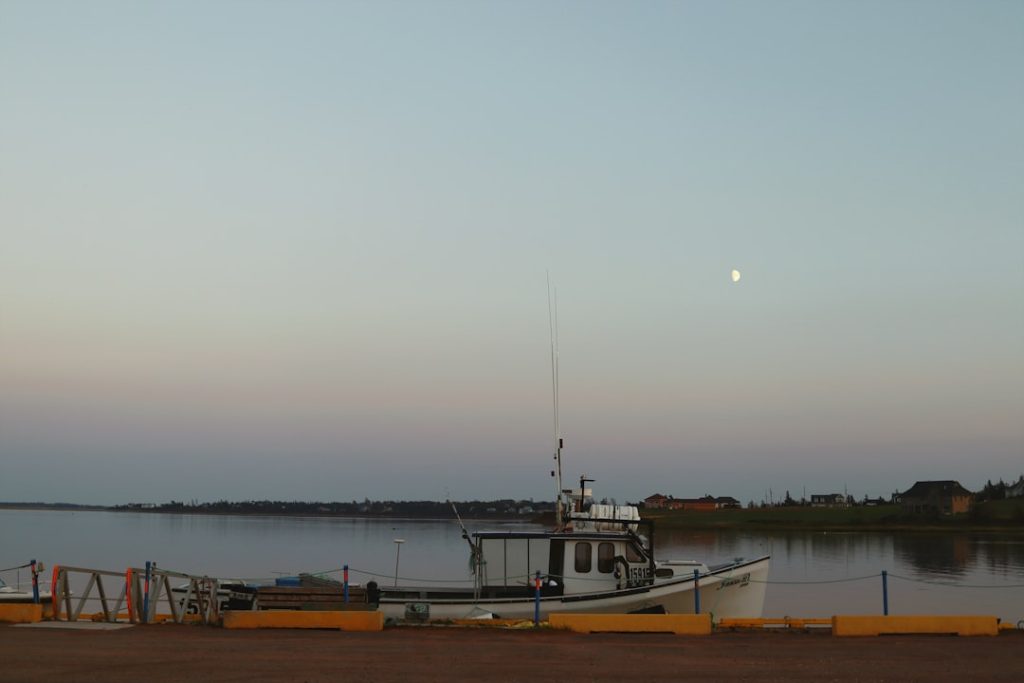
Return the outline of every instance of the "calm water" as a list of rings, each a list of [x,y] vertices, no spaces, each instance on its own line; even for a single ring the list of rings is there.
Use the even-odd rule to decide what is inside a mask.
[[[366,582],[374,572],[380,581],[394,580],[397,538],[402,538],[399,573],[405,580],[469,579],[468,549],[455,522],[321,518],[178,515],[134,513],[0,510],[0,569],[36,559],[47,563],[122,571],[151,559],[164,568],[211,576],[262,579],[303,571],[318,572],[351,565],[353,581]],[[824,617],[839,613],[882,613],[881,569],[888,570],[890,613],[993,614],[1014,622],[1024,619],[1024,530],[997,534],[830,533],[660,532],[656,555],[661,559],[697,559],[710,563],[771,553],[772,565],[764,616]],[[470,530],[499,527],[495,522],[469,522]],[[8,584],[17,583],[17,572],[1,575]],[[504,527],[536,528],[521,524]]]

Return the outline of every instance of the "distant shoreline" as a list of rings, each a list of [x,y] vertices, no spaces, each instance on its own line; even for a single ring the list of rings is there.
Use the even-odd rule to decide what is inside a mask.
[[[0,502],[0,509],[25,510],[51,510],[74,511],[97,511],[112,510],[112,507],[99,505],[89,505],[62,503],[37,503],[39,502],[24,503]]]
[[[128,508],[117,506],[85,505],[58,503],[16,503],[0,502],[0,510],[55,511],[104,511],[120,513],[221,516],[256,517],[298,517],[336,519],[361,519],[452,522],[456,521],[454,516],[418,515],[403,513],[370,513],[348,512],[340,513],[300,511],[235,511],[186,509],[182,510],[171,510],[155,508]],[[553,516],[541,515],[528,516],[495,514],[470,516],[462,514],[462,518],[467,521],[497,521],[542,524],[553,522]]]

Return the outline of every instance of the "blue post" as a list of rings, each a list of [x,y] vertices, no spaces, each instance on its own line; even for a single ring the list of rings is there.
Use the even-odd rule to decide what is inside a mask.
[[[38,604],[40,601],[38,583],[37,562],[33,558],[30,562],[32,579],[33,599],[33,603]]]
[[[346,563],[343,567],[343,587],[344,603],[347,604],[349,603],[349,567]]]
[[[695,614],[700,614],[701,610],[700,603],[699,580],[699,569],[694,569],[694,594]]]
[[[881,574],[882,578],[883,596],[883,615],[888,616],[889,612],[888,601],[887,578],[887,570],[882,570]]]
[[[146,567],[144,591],[143,606],[142,623],[147,623],[148,621],[150,584],[151,574],[151,561],[146,561]]]
[[[541,580],[540,571],[537,569],[535,579],[535,608],[534,623],[535,627],[539,626],[540,618],[540,608],[541,586]]]

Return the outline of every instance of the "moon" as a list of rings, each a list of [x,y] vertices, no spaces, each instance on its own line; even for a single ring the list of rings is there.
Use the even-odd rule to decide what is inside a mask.
[[[731,278],[734,283],[735,283],[739,282],[741,278],[741,274],[739,270],[733,269],[731,272]]]

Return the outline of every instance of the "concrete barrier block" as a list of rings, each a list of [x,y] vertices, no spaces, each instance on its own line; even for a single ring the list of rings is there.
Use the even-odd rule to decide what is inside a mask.
[[[712,627],[711,614],[692,615],[684,614],[590,614],[558,613],[549,615],[549,622],[552,627],[566,629],[576,632],[584,633],[607,632],[672,633],[680,635],[710,635]]]
[[[225,611],[223,615],[223,628],[234,629],[281,628],[296,629],[338,629],[346,631],[383,631],[384,619],[382,612],[354,611],[307,611],[271,610],[269,611]]]
[[[832,633],[836,636],[869,636],[903,634],[953,634],[961,636],[998,635],[998,619],[993,616],[931,616],[891,615],[889,616],[834,616],[832,620]]]
[[[43,617],[43,605],[30,603],[16,603],[14,604],[0,604],[0,622],[5,623],[36,623],[42,621]]]

